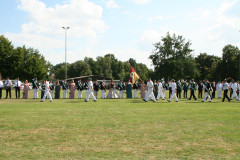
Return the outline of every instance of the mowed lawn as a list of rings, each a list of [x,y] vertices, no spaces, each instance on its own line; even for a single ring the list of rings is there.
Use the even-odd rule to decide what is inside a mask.
[[[160,100],[155,103],[151,102],[146,103],[139,99],[99,99],[96,103],[91,100],[87,104],[83,99],[79,100],[60,99],[50,103],[48,98],[43,104],[40,100],[27,99],[29,100],[18,99],[0,99],[0,159],[107,159],[202,159],[240,159],[240,102],[236,101],[221,103],[221,100],[215,98],[213,103],[208,102],[202,103],[200,99],[196,101],[193,100],[189,101],[181,98],[177,104],[174,100],[170,103]]]

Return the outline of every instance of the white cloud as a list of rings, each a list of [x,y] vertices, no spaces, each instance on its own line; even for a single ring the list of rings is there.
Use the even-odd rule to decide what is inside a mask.
[[[107,8],[119,8],[121,7],[117,4],[116,4],[114,0],[109,0],[106,4]]]
[[[147,42],[151,44],[155,43],[159,41],[160,41],[162,35],[158,32],[154,30],[147,30],[143,32],[140,38],[140,42]]]
[[[236,0],[232,2],[226,2],[222,3],[222,5],[218,8],[217,13],[218,15],[222,15],[223,14],[231,8],[238,2]]]
[[[100,6],[93,3],[88,0],[69,0],[68,3],[62,4],[63,5],[58,4],[53,7],[48,7],[40,0],[20,0],[19,3],[18,8],[22,10],[27,12],[29,17],[28,22],[22,25],[20,33],[5,33],[10,39],[14,39],[14,42],[19,45],[25,45],[29,47],[37,48],[42,52],[46,59],[50,61],[54,64],[62,62],[63,58],[59,57],[59,49],[64,55],[64,39],[65,33],[62,27],[65,26],[70,26],[70,29],[67,31],[68,35],[68,55],[70,63],[77,60],[79,50],[79,46],[85,46],[82,50],[87,51],[86,47],[93,46],[93,44],[97,42],[100,34],[105,32],[108,28],[102,18],[103,8]]]
[[[137,4],[145,4],[150,2],[152,0],[135,0],[133,1]]]

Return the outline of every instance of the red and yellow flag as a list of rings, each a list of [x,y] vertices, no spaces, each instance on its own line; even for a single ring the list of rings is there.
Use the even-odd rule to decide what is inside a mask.
[[[134,68],[130,65],[130,80],[133,85],[139,78],[140,78],[136,72],[135,72]]]

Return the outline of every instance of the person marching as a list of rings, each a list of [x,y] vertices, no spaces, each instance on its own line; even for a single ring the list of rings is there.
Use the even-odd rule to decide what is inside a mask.
[[[172,85],[171,81],[168,81],[168,85],[169,93],[169,99],[171,97],[172,91]]]
[[[198,85],[198,98],[202,98],[203,86],[203,84],[201,80]]]
[[[180,79],[177,83],[177,97],[180,98],[181,98],[182,85],[181,84]]]
[[[156,102],[155,95],[154,97],[153,89],[154,85],[151,79],[152,78],[148,78],[147,83],[147,92],[144,99],[142,99],[146,102],[148,102],[148,99],[153,100],[151,101]]]
[[[81,81],[80,79],[77,83],[78,97],[78,99],[82,99],[82,93],[84,89],[81,83]]]
[[[68,88],[67,83],[66,85],[66,81],[67,80],[63,81],[62,82],[63,95],[63,99],[66,99],[67,98]]]
[[[97,100],[98,96],[98,93],[100,86],[98,83],[98,81],[97,81],[93,84],[94,88],[94,95],[96,98]]]
[[[37,82],[37,78],[33,78],[31,81],[33,86],[33,99],[38,99],[38,96],[39,86]]]
[[[215,98],[216,84],[216,82],[214,80],[212,83],[212,98]]]
[[[5,82],[6,94],[6,99],[8,98],[8,94],[9,92],[9,96],[11,100],[11,89],[12,83],[9,79],[9,77],[7,77]]]
[[[183,87],[184,93],[184,97],[183,95],[184,99],[187,98],[187,94],[189,87],[187,81],[184,81]]]
[[[190,81],[190,90],[191,92],[189,100],[191,100],[192,96],[196,101],[197,99],[195,95],[196,88],[196,84],[193,79]]]
[[[21,80],[20,82],[18,77],[14,83],[15,83],[15,89],[16,99],[19,99],[20,97],[21,83],[22,85]]]
[[[219,81],[217,84],[216,90],[217,88],[218,92],[218,98],[221,98],[221,94],[223,86],[221,82]]]
[[[91,97],[92,97],[94,102],[98,101],[97,100],[93,94],[93,85],[92,80],[90,77],[88,80],[88,87],[86,93],[87,93],[86,97],[85,102],[88,102],[91,95]]]
[[[236,82],[233,80],[232,81],[232,86],[231,84],[232,94],[231,99],[232,101],[235,96],[237,101],[238,100],[239,100],[237,95],[237,91],[238,87]]]
[[[45,81],[43,81],[43,83],[41,87],[41,89],[39,86],[39,90],[40,88],[41,90],[41,99],[43,99],[45,91]]]
[[[227,94],[229,89],[229,85],[226,80],[226,78],[223,82],[223,87],[224,95],[222,101],[223,102],[224,102],[226,97],[228,100],[229,103],[231,101],[229,97],[228,98],[228,94]]]
[[[164,80],[164,78],[160,81],[162,81],[163,91],[162,89],[164,100],[165,98],[165,92],[167,89],[167,85]]]
[[[124,92],[125,88],[124,85],[122,81],[121,80],[117,87],[119,90],[119,98],[122,99],[123,97]]]
[[[156,99],[158,95],[158,84],[156,80],[154,80],[154,91],[153,89],[155,98]]]
[[[174,79],[172,79],[171,82],[171,88],[172,94],[171,92],[171,97],[168,101],[168,102],[172,102],[171,101],[174,96],[177,103],[178,101],[178,97],[177,99],[176,93],[177,87]]]
[[[104,81],[101,81],[100,84],[101,96],[102,100],[104,98],[106,98],[106,89]]]
[[[49,88],[50,85],[48,81],[46,79],[45,82],[45,90],[43,98],[41,102],[44,102],[47,95],[49,96],[50,100],[51,103],[53,101],[52,98],[52,97],[50,93],[50,86]]]
[[[208,97],[210,103],[211,101],[212,103],[212,97],[211,99],[210,93],[212,90],[211,84],[210,84],[208,80],[207,79],[203,87],[203,88],[205,92],[204,98],[202,102],[206,102],[205,101]]]
[[[134,98],[138,98],[139,89],[139,85],[137,81],[133,84],[134,94]]]
[[[160,79],[158,82],[157,80],[158,86],[158,95],[156,99],[157,100],[159,100],[159,98],[162,98],[162,100],[165,100],[165,98],[163,94],[163,87],[162,82]]]

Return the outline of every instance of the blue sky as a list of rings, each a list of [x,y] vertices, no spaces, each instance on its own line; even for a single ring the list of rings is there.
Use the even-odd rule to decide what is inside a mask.
[[[67,61],[71,63],[83,59],[85,56],[94,58],[110,53],[114,53],[117,58],[123,61],[133,58],[139,62],[143,63],[152,68],[151,62],[148,58],[154,48],[152,44],[160,41],[161,37],[166,35],[167,32],[178,34],[191,41],[195,56],[203,52],[213,55],[221,56],[223,47],[228,44],[240,46],[240,0],[203,0],[199,1],[185,0],[171,0],[167,1],[159,0],[0,0],[0,15],[1,21],[0,30],[0,34],[6,36],[16,46],[20,46],[24,45],[38,49],[52,64],[60,63],[65,61],[64,39],[65,33],[61,26],[70,26],[68,33],[68,48]]]

